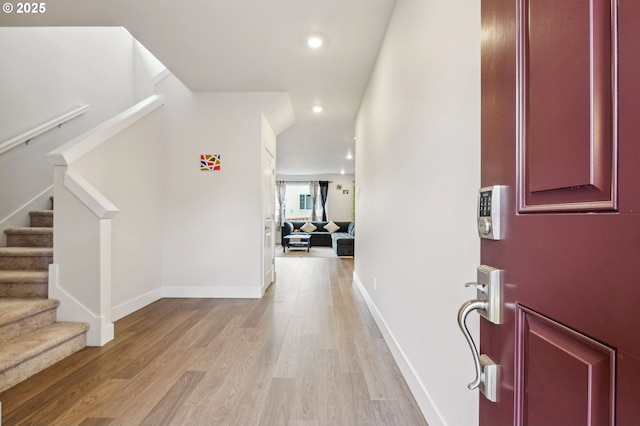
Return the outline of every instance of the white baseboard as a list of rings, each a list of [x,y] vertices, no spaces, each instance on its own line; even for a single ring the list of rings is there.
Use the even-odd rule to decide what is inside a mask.
[[[443,417],[435,405],[427,390],[417,374],[410,361],[407,357],[376,306],[356,272],[354,270],[353,279],[355,284],[365,301],[389,349],[423,414],[430,426],[446,425]]]
[[[60,304],[57,310],[57,317],[58,321],[63,321],[84,322],[90,325],[87,334],[87,346],[102,346],[114,339],[114,326],[110,319],[104,316],[99,316],[93,313],[79,301],[58,285],[59,281],[59,269],[57,264],[51,264],[49,267],[49,297],[58,300]]]
[[[117,306],[113,307],[111,313],[112,317],[112,321],[116,321],[148,305],[162,298],[162,293],[161,289],[155,289],[151,291],[134,298]]]
[[[248,287],[244,288],[232,287],[165,287],[153,290],[112,308],[112,320],[116,321],[162,298],[261,298],[266,290],[266,288],[260,287]]]
[[[260,299],[262,296],[264,291],[261,286],[253,287],[188,287],[176,286],[174,287],[162,287],[162,297],[167,298],[250,298]]]

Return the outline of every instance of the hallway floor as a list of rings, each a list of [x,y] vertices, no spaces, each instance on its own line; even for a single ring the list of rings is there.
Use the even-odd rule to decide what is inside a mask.
[[[2,406],[2,424],[89,425],[282,425],[286,426],[363,425],[427,425],[362,299],[352,283],[353,259],[327,258],[276,258],[277,279],[262,300],[238,299],[162,299],[116,322],[115,340],[100,348],[86,348],[0,395]]]

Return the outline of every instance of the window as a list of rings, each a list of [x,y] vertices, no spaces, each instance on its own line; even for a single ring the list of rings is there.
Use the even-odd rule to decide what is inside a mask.
[[[311,220],[312,200],[310,193],[309,182],[297,182],[287,182],[284,203],[285,208],[284,213],[284,220],[291,221],[304,221]],[[321,208],[318,194],[318,198],[316,212],[317,217],[321,217]]]
[[[312,202],[311,195],[309,194],[299,194],[299,209],[302,210],[311,210],[312,208]]]

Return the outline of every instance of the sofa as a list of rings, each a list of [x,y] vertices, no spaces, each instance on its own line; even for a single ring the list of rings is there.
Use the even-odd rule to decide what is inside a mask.
[[[310,235],[310,246],[323,246],[332,247],[338,256],[354,256],[355,226],[354,222],[349,222],[337,221],[333,223],[339,227],[334,232],[330,232],[325,228],[330,222],[328,221],[315,221],[309,222],[317,228],[310,232],[305,232]],[[300,229],[308,222],[302,221],[288,221],[283,224],[281,233],[282,243],[284,246],[284,237],[295,232],[304,232],[304,231]]]

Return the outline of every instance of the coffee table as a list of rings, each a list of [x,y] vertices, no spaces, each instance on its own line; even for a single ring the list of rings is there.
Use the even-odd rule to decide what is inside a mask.
[[[310,241],[311,235],[303,233],[293,233],[283,237],[284,244],[283,245],[283,253],[286,252],[286,247],[293,248],[306,248],[307,252],[311,251],[310,250]]]

